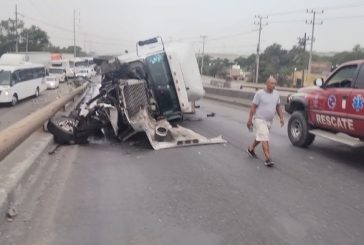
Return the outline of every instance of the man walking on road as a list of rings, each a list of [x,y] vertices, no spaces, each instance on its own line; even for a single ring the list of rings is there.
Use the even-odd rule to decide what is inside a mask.
[[[271,158],[270,154],[269,143],[269,133],[275,114],[277,113],[280,119],[280,123],[282,128],[284,126],[284,122],[283,113],[280,103],[280,98],[279,94],[275,89],[277,82],[271,75],[266,82],[266,88],[261,90],[257,91],[254,97],[249,116],[249,119],[247,123],[247,127],[251,130],[253,129],[253,116],[254,118],[254,126],[256,134],[253,144],[249,147],[247,151],[251,157],[257,158],[255,151],[256,146],[261,142],[265,158],[265,165],[269,167],[273,167],[274,163]]]

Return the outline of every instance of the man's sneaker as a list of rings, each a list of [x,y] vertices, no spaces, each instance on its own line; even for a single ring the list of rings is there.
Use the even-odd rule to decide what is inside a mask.
[[[265,161],[265,166],[269,167],[273,167],[274,166],[274,162],[270,159],[269,159]]]
[[[258,158],[254,151],[255,150],[250,150],[248,147],[247,152],[250,156],[254,158]]]

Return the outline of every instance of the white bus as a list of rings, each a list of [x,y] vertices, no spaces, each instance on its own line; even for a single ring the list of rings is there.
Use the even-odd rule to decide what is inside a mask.
[[[82,58],[74,58],[69,60],[69,65],[71,72],[72,70],[73,76],[74,77],[75,77],[77,73],[81,72],[80,71],[85,69],[88,65],[88,61]]]
[[[32,96],[38,97],[40,93],[45,90],[45,82],[46,70],[43,65],[29,64],[24,64],[20,65],[13,66],[7,65],[0,65],[0,103],[11,103],[12,106],[16,105],[18,101]]]

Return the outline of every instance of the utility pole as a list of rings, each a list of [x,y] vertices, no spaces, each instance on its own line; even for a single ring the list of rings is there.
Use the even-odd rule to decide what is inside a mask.
[[[304,81],[305,77],[305,71],[306,63],[305,61],[306,49],[307,42],[309,39],[307,36],[306,32],[303,37],[304,38],[299,38],[299,43],[301,47],[302,45],[302,67],[303,65],[302,72],[302,81],[301,79],[302,84],[301,85],[303,86],[305,79]]]
[[[18,53],[18,18],[17,3],[15,6],[15,39],[16,37],[15,44],[15,52]]]
[[[255,79],[255,83],[258,83],[259,73],[259,56],[260,50],[261,34],[263,25],[262,24],[262,20],[268,18],[267,16],[265,17],[259,15],[254,17],[258,20],[254,22],[254,24],[259,26],[259,30],[258,41],[257,47],[256,64],[256,70]],[[268,23],[264,24],[267,25],[267,24]]]
[[[309,10],[307,8],[307,13],[312,14],[313,14],[313,16],[312,20],[308,21],[306,19],[306,24],[312,24],[311,41],[310,49],[310,53],[308,67],[308,77],[311,73],[311,68],[312,58],[313,44],[315,40],[314,35],[315,25],[319,25],[323,24],[323,21],[317,22],[316,21],[316,15],[318,14],[322,14],[325,12],[322,10],[318,11],[313,9]]]
[[[26,37],[26,53],[28,53],[28,47],[29,37],[29,33],[27,30]]]
[[[74,8],[73,16],[74,32],[74,57],[78,56],[77,55],[76,50],[76,11]]]
[[[201,62],[201,66],[200,71],[201,75],[203,75],[204,59],[205,43],[205,41],[207,37],[208,36],[205,35],[201,36],[202,40],[202,53]]]

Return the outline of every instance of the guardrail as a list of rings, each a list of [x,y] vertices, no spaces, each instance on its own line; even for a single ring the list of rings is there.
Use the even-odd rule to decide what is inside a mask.
[[[240,86],[242,86],[242,88],[252,88],[256,90],[257,92],[257,90],[265,88],[265,85],[263,84],[244,83]],[[274,88],[278,91],[286,92],[290,92],[294,93],[298,91],[297,90],[296,88],[291,88],[276,86],[276,88]]]
[[[232,98],[244,99],[249,100],[251,101],[253,98],[256,92],[250,91],[239,90],[226,88],[221,88],[210,86],[204,86],[204,89],[207,94],[211,94],[214,95],[227,97]],[[280,95],[280,99],[283,104],[287,99],[287,95]]]
[[[211,80],[210,85],[211,86],[217,87],[220,88],[231,88],[231,85],[232,81],[213,80]],[[245,83],[241,83],[240,88],[240,90],[243,90],[245,88],[249,88],[257,90],[265,88],[265,85],[263,84]],[[290,92],[294,93],[298,91],[297,90],[296,88],[290,88],[277,86],[276,89],[278,91],[286,92]]]
[[[89,83],[86,83],[81,86],[77,88],[70,93],[63,97],[57,100],[37,111],[31,114],[14,124],[5,129],[0,132],[0,161],[3,159],[13,150],[24,140],[30,136],[33,132],[39,128],[51,117],[63,107],[71,100],[76,96],[82,93],[87,87]]]

